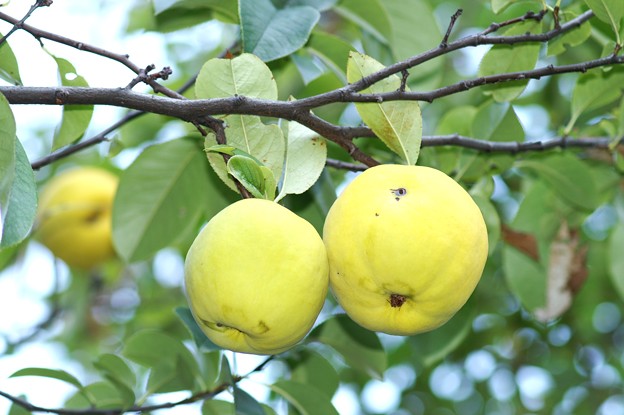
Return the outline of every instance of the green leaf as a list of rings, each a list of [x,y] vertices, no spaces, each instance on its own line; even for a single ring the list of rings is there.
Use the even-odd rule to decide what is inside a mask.
[[[329,398],[322,392],[312,385],[286,380],[281,380],[269,386],[272,390],[283,397],[302,415],[338,415],[337,411],[331,402],[331,398]]]
[[[289,1],[281,7],[275,5],[271,0],[239,0],[239,13],[243,46],[243,50],[254,54],[264,61],[271,61],[289,55],[304,46],[313,28],[321,17],[319,11],[313,7],[308,6],[291,5]]]
[[[178,316],[182,321],[192,335],[196,345],[200,351],[204,351],[221,350],[221,348],[210,341],[208,338],[198,325],[192,314],[192,313],[188,307],[179,307],[174,310]]]
[[[304,384],[316,387],[328,397],[331,398],[339,387],[339,377],[335,368],[320,354],[310,350],[302,349],[299,356],[293,360],[291,366],[294,366],[291,371],[291,380]]]
[[[336,190],[330,174],[325,168],[319,178],[311,188],[311,193],[315,203],[320,210],[324,219],[335,201],[337,197]]]
[[[580,45],[588,39],[591,35],[592,26],[590,22],[585,22],[579,26],[575,27],[563,34],[554,38],[548,42],[548,56],[555,56],[564,53],[569,48]],[[579,13],[572,13],[565,11],[560,11],[560,17],[563,17],[567,21],[577,17]]]
[[[599,70],[580,75],[576,83],[572,96],[572,114],[569,122],[565,129],[565,134],[569,134],[579,117],[584,113],[607,105],[612,103],[621,97],[624,83],[624,70],[614,67],[611,71],[605,71]]]
[[[218,197],[218,191],[210,182],[208,166],[198,143],[190,139],[177,139],[146,148],[128,168],[121,174],[119,186],[113,206],[113,242],[118,253],[127,261],[135,261],[148,258],[161,249],[171,244],[190,227],[194,226],[201,217],[210,211],[214,214],[227,204],[222,198]]]
[[[59,380],[65,382],[74,386],[79,390],[83,390],[83,386],[78,379],[64,370],[56,369],[40,368],[32,367],[30,368],[25,368],[21,369],[14,373],[10,376],[11,378],[16,377],[33,376],[49,378]]]
[[[132,405],[135,401],[135,397],[133,389],[136,382],[136,376],[125,361],[119,356],[112,354],[103,354],[93,363],[94,367],[107,379],[116,387],[123,402],[122,406],[127,407]]]
[[[543,307],[546,303],[546,287],[547,281],[546,270],[538,263],[514,248],[507,246],[503,247],[503,269],[507,283],[511,292],[518,298],[524,307],[530,311]]]
[[[336,75],[346,83],[347,60],[345,58],[353,48],[349,43],[334,35],[322,32],[313,32],[307,45],[308,50],[314,55],[321,59]]]
[[[202,415],[236,415],[236,409],[233,403],[225,401],[213,399],[208,399],[203,402],[202,408]]]
[[[610,25],[612,28],[616,37],[616,42],[620,44],[619,32],[624,14],[624,3],[620,0],[585,0],[585,2],[592,10],[597,18]]]
[[[26,409],[19,405],[14,403],[15,404],[11,404],[8,414],[9,415],[32,415],[32,412],[26,410]],[[27,396],[21,395],[17,397],[23,400],[27,400]]]
[[[622,247],[624,247],[624,222],[619,221],[612,231],[608,241],[608,263],[609,275],[616,291],[622,300],[624,300],[624,255],[622,255]]]
[[[460,346],[471,333],[472,322],[477,313],[472,301],[469,301],[462,309],[446,323],[442,326],[432,331],[408,337],[408,340],[413,350],[413,357],[425,368],[429,368],[441,361]]]
[[[259,166],[253,159],[245,156],[235,155],[228,160],[227,167],[228,173],[243,185],[254,197],[268,199],[270,195],[274,196],[274,192],[276,181],[271,171],[263,166]]]
[[[14,117],[8,102],[4,96],[0,93],[0,235],[2,235],[2,226],[5,220],[11,191],[15,177],[16,159],[16,127]]]
[[[3,219],[3,227],[0,225],[0,250],[15,246],[27,238],[34,222],[36,214],[37,204],[37,189],[34,174],[26,154],[19,140],[15,140],[15,156],[16,160],[15,165],[14,179]]]
[[[288,194],[301,194],[310,188],[318,179],[325,166],[327,155],[327,146],[325,140],[315,132],[298,123],[292,121],[288,123],[288,131],[286,157],[280,187],[280,191],[275,201],[278,201]]]
[[[143,330],[134,334],[127,339],[121,354],[134,362],[151,369],[150,376],[148,380],[148,388],[150,392],[169,392],[181,390],[192,390],[195,385],[195,379],[200,379],[201,375],[197,361],[188,349],[177,339],[160,331],[152,330]]]
[[[392,30],[391,23],[381,1],[377,0],[342,0],[335,9],[336,12],[353,22],[381,42],[386,44],[390,44]]]
[[[533,69],[537,62],[541,45],[534,43],[520,43],[512,45],[494,45],[486,54],[481,61],[479,68],[479,76],[483,77],[505,73],[519,72]],[[507,82],[491,86],[485,89],[485,93],[491,95],[496,101],[501,102],[511,101],[519,96],[523,92],[529,80],[521,81]],[[541,23],[531,20],[512,25],[512,28],[505,32],[506,36],[518,35],[528,33],[539,33]]]
[[[362,119],[387,146],[404,160],[408,165],[415,164],[418,158],[422,137],[422,119],[419,104],[415,101],[390,101],[382,103],[356,103],[356,107]],[[353,83],[384,68],[382,64],[370,57],[354,52],[350,52],[347,70],[347,78],[349,82]],[[400,87],[401,81],[398,76],[393,75],[361,91],[362,94],[372,94],[395,91]]]
[[[227,145],[233,146],[257,160],[272,171],[274,178],[281,177],[285,154],[285,141],[281,129],[276,125],[266,125],[262,123],[260,117],[254,116],[230,115],[224,118],[228,126],[226,130],[227,138]],[[227,167],[221,155],[208,152],[207,157],[212,167],[224,183],[237,192],[236,187],[228,175]],[[214,133],[209,133],[204,142],[207,149],[217,144]]]
[[[158,19],[164,21],[177,17],[179,19],[183,16],[189,16],[189,18],[193,15],[197,16],[202,19],[198,22],[210,20],[205,16],[205,12],[211,10],[226,18],[229,23],[238,23],[238,6],[236,0],[153,0],[154,9],[154,13]],[[181,27],[188,27],[186,25]]]
[[[52,150],[58,149],[74,142],[83,135],[90,123],[93,112],[93,105],[68,105],[63,107],[63,115],[61,123],[55,132],[53,141]],[[62,86],[79,87],[88,87],[89,85],[83,77],[78,75],[73,65],[67,60],[53,56],[58,66],[59,75]]]
[[[433,3],[420,0],[384,0],[380,2],[387,15],[390,25],[390,36],[387,43],[391,48],[394,62],[401,61],[431,49],[437,48],[443,36],[432,8]],[[447,60],[443,57],[440,57],[418,65],[417,69],[410,70],[409,85],[421,88],[426,86],[430,89],[436,87],[441,79]]]
[[[248,53],[244,53],[232,59],[212,59],[206,62],[200,70],[195,85],[195,94],[197,98],[222,98],[236,96],[244,96],[269,100],[277,100],[277,85],[270,70],[266,64],[256,56]]]
[[[381,378],[387,366],[387,361],[385,352],[378,337],[375,333],[365,329],[355,323],[345,314],[341,314],[332,317],[315,328],[308,337],[308,341],[317,341],[330,346],[343,356],[348,365],[367,374],[376,378]]]
[[[92,397],[93,401],[96,402],[96,407],[100,409],[113,409],[130,407],[134,402],[128,402],[120,393],[116,386],[109,382],[104,381],[100,381],[87,385],[85,388],[85,393]]]
[[[524,141],[525,134],[521,124],[512,106],[507,103],[497,103],[490,101],[480,107],[474,117],[472,125],[472,136],[485,140],[500,142],[507,141]]]
[[[473,195],[473,199],[481,211],[485,221],[488,234],[488,254],[491,255],[495,250],[500,239],[500,229],[501,223],[499,215],[493,203],[486,197],[479,195]]]
[[[20,77],[18,64],[15,56],[8,42],[6,40],[0,47],[0,78],[9,83],[16,85],[23,85]],[[2,37],[2,33],[0,33],[0,38]]]
[[[538,174],[551,188],[559,197],[576,207],[584,210],[591,211],[595,209],[599,203],[599,197],[596,186],[587,166],[573,155],[564,154],[550,156],[544,159],[536,160],[522,160],[515,163],[516,167],[529,170]]]
[[[239,386],[234,385],[234,400],[235,404],[236,414],[245,415],[265,415],[265,412],[261,405],[250,395],[246,392],[238,387]]]

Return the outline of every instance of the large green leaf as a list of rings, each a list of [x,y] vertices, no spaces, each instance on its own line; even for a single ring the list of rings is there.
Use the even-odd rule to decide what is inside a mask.
[[[122,174],[113,207],[113,241],[118,253],[127,261],[135,261],[148,258],[160,249],[170,245],[188,229],[195,226],[201,217],[214,214],[228,204],[219,193],[210,180],[208,166],[198,143],[191,139],[178,139],[146,148],[134,162]]]
[[[55,132],[52,148],[54,150],[72,143],[80,138],[85,132],[90,123],[93,112],[93,105],[68,105],[63,107],[63,115],[61,123]],[[82,76],[78,75],[76,70],[72,64],[64,58],[53,57],[58,66],[59,77],[63,86],[76,87],[89,87],[88,83]]]
[[[578,208],[590,211],[596,208],[599,202],[599,195],[595,184],[587,166],[573,155],[567,154],[550,156],[544,159],[536,160],[524,160],[518,161],[515,165],[520,168],[529,170],[538,174],[551,188],[560,197]]]
[[[178,307],[175,311],[178,316],[189,330],[192,335],[196,345],[201,352],[205,351],[220,350],[221,348],[210,341],[208,338],[198,325],[192,314],[192,313],[188,307]]]
[[[619,35],[620,29],[624,15],[624,3],[620,0],[585,0],[585,2],[592,10],[596,16],[598,18],[611,26],[614,32],[617,43],[620,43],[620,37]]]
[[[16,154],[16,126],[14,117],[8,102],[4,96],[0,93],[0,235],[2,235],[2,227],[8,206],[9,199],[15,176]]]
[[[259,402],[246,392],[240,388],[235,384],[233,388],[234,390],[234,400],[235,404],[236,414],[245,415],[265,415],[264,409],[262,407]]]
[[[193,15],[204,18],[205,11],[211,10],[226,18],[226,20],[234,23],[238,23],[238,5],[236,0],[152,0],[154,8],[154,14],[161,20],[180,18],[188,15],[189,17]]]
[[[584,113],[612,103],[621,97],[624,86],[624,71],[620,68],[614,68],[609,71],[597,70],[584,74],[580,75],[575,86],[572,97],[572,114],[570,120],[564,132],[569,133],[580,116]]]
[[[19,72],[18,64],[15,56],[8,42],[6,40],[0,47],[0,78],[12,84],[21,85],[22,83]],[[2,33],[0,33],[0,38],[2,37]]]
[[[301,194],[310,188],[318,179],[325,166],[325,162],[327,157],[327,146],[324,138],[301,124],[292,121],[288,123],[288,131],[286,155],[280,187],[279,193],[275,200],[278,201],[288,194]]]
[[[34,174],[26,154],[20,142],[15,139],[15,156],[16,158],[14,176],[14,180],[11,188],[6,210],[4,211],[3,226],[0,226],[0,250],[17,245],[27,238],[34,222],[36,214],[37,204],[37,191]]]
[[[537,62],[541,45],[534,43],[522,43],[511,45],[494,45],[486,54],[481,61],[479,69],[479,76],[486,76],[530,70],[534,68]],[[486,94],[491,94],[494,99],[499,102],[511,101],[520,95],[527,85],[528,81],[516,81],[505,83],[497,84],[486,89]],[[540,23],[533,20],[530,20],[514,25],[504,34],[508,36],[518,35],[526,33],[538,33],[541,27]]]
[[[580,45],[588,39],[591,35],[592,27],[590,22],[586,22],[556,37],[548,42],[548,55],[551,56],[562,54],[569,48]],[[560,17],[567,21],[577,17],[582,12],[578,11],[570,12],[569,8],[560,11]]]
[[[59,380],[69,384],[75,387],[84,394],[84,388],[80,381],[74,376],[64,370],[56,369],[30,367],[21,369],[11,375],[10,377],[18,377],[31,376],[42,377]],[[85,397],[89,397],[86,394]]]
[[[328,397],[331,398],[339,387],[339,376],[335,368],[329,363],[327,359],[320,354],[310,350],[302,349],[299,355],[293,360],[291,374],[291,380],[316,387]]]
[[[380,0],[341,0],[335,11],[359,26],[366,32],[370,34],[385,44],[390,44],[392,33],[392,24]]]
[[[331,402],[331,398],[328,397],[314,386],[289,380],[281,380],[269,386],[272,390],[283,397],[302,415],[338,415],[337,411]]]
[[[395,61],[401,61],[431,49],[437,48],[443,35],[439,27],[430,2],[419,0],[382,0],[381,5],[386,12],[390,23],[391,34],[388,40]],[[417,86],[431,88],[436,87],[444,72],[445,58],[440,57],[419,65],[410,71],[408,82],[415,90]]]
[[[474,116],[472,124],[472,136],[477,137],[484,140],[500,142],[509,141],[524,141],[525,135],[521,124],[512,106],[506,103],[501,104],[490,101],[480,107]]]
[[[313,32],[307,45],[308,50],[313,54],[317,56],[341,79],[346,83],[347,59],[344,59],[353,48],[348,42],[334,35],[322,32]]]
[[[94,367],[107,379],[116,387],[123,402],[123,406],[131,406],[135,401],[134,387],[136,382],[136,375],[124,360],[117,355],[111,354],[103,354],[93,363]]]
[[[365,329],[355,323],[345,314],[341,314],[332,317],[314,329],[308,337],[308,341],[317,341],[330,346],[335,350],[342,355],[346,362],[353,368],[361,371],[370,376],[381,378],[387,366],[387,360],[385,352],[378,337],[375,333]]]
[[[320,13],[316,8],[305,5],[292,5],[288,2],[277,7],[271,0],[239,0],[239,12],[243,46],[244,51],[255,54],[264,61],[271,61],[289,55],[304,46],[313,28],[320,18]]]
[[[390,101],[381,103],[356,103],[356,108],[362,119],[385,144],[409,165],[416,164],[420,150],[422,138],[422,118],[418,101]],[[349,82],[353,83],[384,68],[382,64],[370,57],[356,52],[350,52],[347,70],[347,78]],[[401,80],[396,74],[380,81],[361,91],[362,94],[372,94],[395,91],[400,88]]]

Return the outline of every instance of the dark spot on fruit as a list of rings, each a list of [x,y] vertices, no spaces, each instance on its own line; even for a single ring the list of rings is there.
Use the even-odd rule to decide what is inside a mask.
[[[379,213],[375,213],[375,216],[378,217],[380,216]]]
[[[216,323],[216,326],[218,327],[222,327],[225,326],[221,323]]]
[[[104,212],[100,209],[97,209],[91,213],[84,219],[86,223],[92,224],[93,223],[97,222]]]
[[[258,327],[260,328],[260,334],[266,333],[266,332],[270,330],[270,329],[264,321],[260,320],[258,323]]]
[[[407,190],[404,188],[399,188],[395,189],[390,189],[393,194],[394,194],[396,202],[397,201],[399,201],[401,197],[405,196],[407,194]]]
[[[391,293],[389,300],[388,300],[391,306],[395,308],[397,307],[399,308],[404,304],[407,299],[407,297],[402,295],[393,293],[392,295]]]

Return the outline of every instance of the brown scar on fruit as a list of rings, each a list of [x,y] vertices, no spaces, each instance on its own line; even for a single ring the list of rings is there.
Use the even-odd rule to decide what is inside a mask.
[[[399,201],[401,197],[405,196],[407,194],[407,190],[404,188],[399,188],[395,189],[390,189],[390,191],[394,194],[396,202],[397,201]]]
[[[85,222],[88,223],[93,223],[97,221],[104,212],[100,209],[98,209],[94,211],[86,217],[85,218]]]
[[[400,308],[405,302],[407,299],[407,297],[403,295],[393,293],[388,300],[388,301],[392,307],[396,308],[396,307]]]

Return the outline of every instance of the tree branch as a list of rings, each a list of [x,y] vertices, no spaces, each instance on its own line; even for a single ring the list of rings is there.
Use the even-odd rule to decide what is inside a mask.
[[[36,0],[36,2],[31,6],[29,10],[21,20],[13,19],[13,26],[6,35],[0,37],[0,46],[5,43],[7,38],[13,33],[23,27],[25,22],[32,14],[35,10],[41,7],[48,7],[53,3],[52,0]]]
[[[25,400],[2,391],[0,391],[0,395],[15,404],[30,412],[42,412],[60,415],[119,415],[125,413],[150,413],[148,412],[164,409],[168,409],[201,401],[213,398],[230,387],[253,374],[262,371],[275,357],[275,355],[271,355],[245,375],[239,376],[234,376],[232,382],[224,382],[217,386],[211,389],[199,392],[179,401],[151,405],[139,406],[134,406],[127,408],[101,409],[90,408],[86,409],[80,409],[48,408],[34,405]]]

